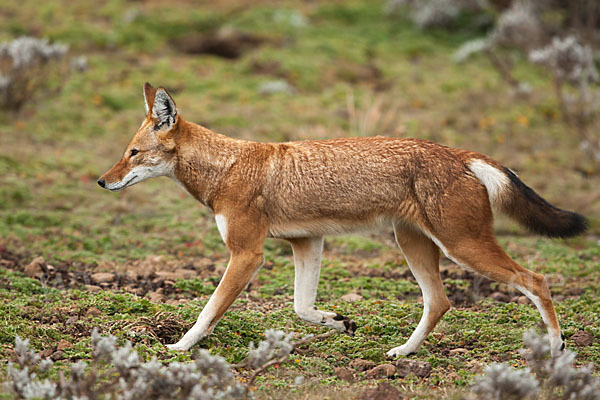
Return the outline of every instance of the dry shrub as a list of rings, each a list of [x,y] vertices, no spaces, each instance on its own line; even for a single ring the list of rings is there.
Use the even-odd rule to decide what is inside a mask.
[[[512,399],[551,400],[567,399],[590,400],[600,400],[600,389],[598,379],[593,376],[593,368],[591,364],[585,367],[577,369],[572,365],[576,354],[566,349],[560,356],[553,358],[549,357],[549,345],[548,338],[537,334],[533,329],[524,334],[525,348],[521,350],[521,354],[526,358],[529,368],[518,370],[506,364],[493,364],[486,367],[485,374],[477,379],[472,386],[472,393],[466,396],[467,399],[497,400]]]
[[[30,101],[36,96],[49,95],[59,91],[68,75],[69,66],[66,60],[68,46],[61,44],[50,44],[47,39],[38,39],[30,37],[21,37],[11,41],[0,44],[0,105],[3,109],[17,111],[26,103]],[[76,60],[79,68],[82,62],[80,58]]]
[[[460,63],[476,52],[484,52],[498,71],[505,82],[510,85],[514,94],[527,95],[531,89],[529,85],[516,79],[513,74],[514,61],[512,58],[516,49],[518,55],[544,68],[551,77],[562,120],[573,132],[583,151],[596,166],[600,166],[600,137],[597,132],[600,125],[600,90],[597,84],[599,77],[594,58],[600,48],[600,2],[585,0],[579,0],[567,2],[562,0],[516,0],[498,16],[494,29],[484,39],[478,39],[465,43],[454,55],[454,60]]]

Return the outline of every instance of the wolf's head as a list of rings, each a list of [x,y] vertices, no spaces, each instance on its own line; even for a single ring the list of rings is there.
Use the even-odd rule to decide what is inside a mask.
[[[128,145],[120,161],[98,179],[98,183],[101,187],[113,191],[118,191],[152,177],[173,175],[173,167],[175,151],[175,137],[180,120],[174,100],[162,86],[155,90],[148,82],[144,86],[144,92],[146,111],[146,117]]]

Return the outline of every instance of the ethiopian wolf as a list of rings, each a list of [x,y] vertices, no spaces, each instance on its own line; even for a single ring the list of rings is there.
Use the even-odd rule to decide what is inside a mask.
[[[318,310],[315,306],[324,236],[378,227],[391,227],[423,294],[424,312],[416,329],[406,343],[386,352],[389,357],[414,353],[451,305],[444,291],[439,271],[440,250],[450,259],[487,277],[513,286],[530,299],[538,309],[549,333],[552,354],[556,356],[565,346],[546,280],[543,276],[526,269],[511,259],[498,244],[493,233],[493,210],[503,212],[533,232],[551,237],[569,237],[582,233],[587,227],[586,219],[575,213],[559,209],[549,204],[521,181],[514,172],[483,154],[450,148],[424,140],[373,137],[279,143],[260,143],[229,138],[182,119],[170,94],[162,87],[155,89],[146,82],[144,89],[147,116],[119,161],[97,181],[100,186],[111,191],[118,191],[152,177],[168,176],[200,202],[214,211],[218,229],[232,257],[218,286],[192,328],[177,343],[167,346],[174,350],[187,350],[208,335],[263,263],[263,246],[266,237],[286,239],[292,245],[295,265],[294,308],[301,319],[353,334],[356,324],[340,314]]]

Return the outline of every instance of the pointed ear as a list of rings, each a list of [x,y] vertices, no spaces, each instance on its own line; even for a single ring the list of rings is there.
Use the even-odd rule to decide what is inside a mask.
[[[156,121],[158,129],[166,128],[170,129],[177,119],[177,111],[175,103],[172,98],[164,88],[159,87],[156,91],[152,107],[152,116]]]
[[[146,114],[148,114],[148,113],[153,106],[156,92],[156,88],[155,90],[150,83],[146,82],[144,85],[144,95]]]

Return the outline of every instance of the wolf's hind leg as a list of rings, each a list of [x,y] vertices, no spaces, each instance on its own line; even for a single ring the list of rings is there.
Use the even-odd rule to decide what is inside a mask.
[[[420,322],[406,343],[390,350],[385,354],[391,358],[400,355],[407,355],[415,352],[445,313],[450,309],[451,305],[445,293],[439,271],[439,248],[425,235],[409,226],[395,225],[396,241],[401,248],[409,265],[410,269],[418,283],[422,292],[424,308]]]

